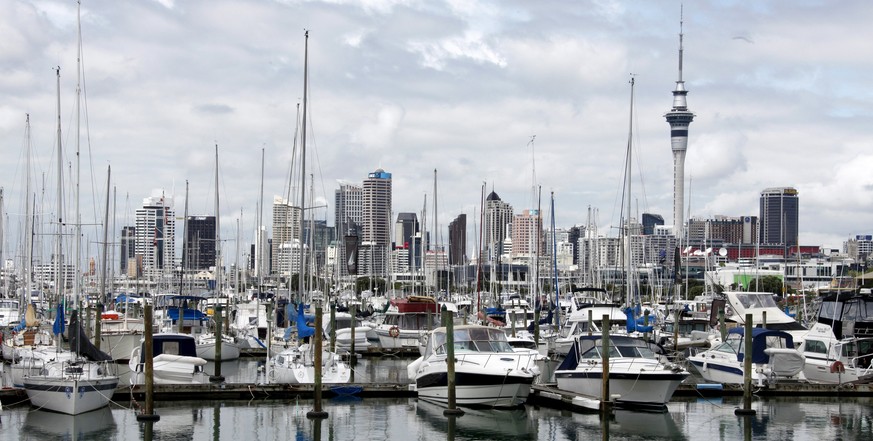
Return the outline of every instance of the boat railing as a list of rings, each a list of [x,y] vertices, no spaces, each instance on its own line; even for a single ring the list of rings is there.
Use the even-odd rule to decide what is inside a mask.
[[[535,358],[533,354],[519,353],[513,352],[512,354],[502,353],[463,352],[455,354],[456,363],[467,363],[481,366],[490,364],[495,357],[505,362],[510,354],[514,359],[515,363],[514,370],[518,370],[527,369],[534,364]],[[438,359],[443,360],[446,358],[446,353],[436,355]],[[484,356],[484,362],[481,360]]]

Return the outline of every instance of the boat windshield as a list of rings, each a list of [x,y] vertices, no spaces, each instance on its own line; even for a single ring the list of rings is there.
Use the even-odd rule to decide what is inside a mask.
[[[737,293],[736,295],[737,299],[746,309],[753,308],[778,308],[772,294],[768,293]]]
[[[656,355],[647,345],[643,344],[621,344],[617,346],[610,341],[608,358],[638,358],[657,359]],[[602,358],[602,346],[598,345],[591,348],[582,355],[579,359],[598,359]]]
[[[480,328],[463,328],[454,330],[453,334],[454,340],[454,349],[455,353],[468,352],[514,352],[507,340],[504,332],[498,329]],[[437,333],[435,342],[438,346],[437,353],[445,353],[445,333]]]

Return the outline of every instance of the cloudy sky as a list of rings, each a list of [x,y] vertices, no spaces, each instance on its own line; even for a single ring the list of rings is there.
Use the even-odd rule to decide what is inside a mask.
[[[314,173],[316,197],[330,202],[317,216],[333,224],[333,193],[338,181],[360,182],[379,167],[393,174],[394,210],[420,212],[426,195],[431,212],[434,168],[438,170],[438,220],[442,228],[459,213],[478,214],[483,183],[519,211],[534,206],[533,183],[542,187],[544,210],[553,191],[559,228],[586,223],[590,206],[602,233],[615,235],[628,134],[631,73],[635,74],[634,211],[659,213],[672,223],[672,160],[668,127],[662,115],[670,109],[677,73],[680,1],[558,0],[276,0],[272,1],[174,0],[83,0],[81,11],[85,98],[80,142],[83,224],[101,217],[107,166],[111,165],[117,196],[117,225],[130,223],[143,198],[163,192],[183,211],[186,180],[190,183],[189,213],[210,215],[214,210],[214,148],[219,144],[223,237],[233,237],[241,211],[243,241],[250,242],[257,214],[262,148],[266,155],[264,199],[287,192],[298,106],[303,96],[304,30],[309,29],[309,123],[307,133],[307,173]],[[697,115],[691,127],[686,165],[686,203],[693,217],[757,215],[760,191],[769,187],[794,186],[800,191],[800,243],[835,247],[856,234],[873,233],[873,123],[873,93],[868,82],[873,68],[873,4],[867,1],[769,1],[713,0],[689,2],[684,6],[685,76],[689,108]],[[67,175],[75,174],[76,4],[74,0],[0,0],[0,184],[4,189],[7,230],[14,232],[24,216],[25,114],[30,114],[36,194],[47,212],[55,212],[57,112],[55,66],[61,67],[61,118]],[[17,239],[7,237],[7,254]]]

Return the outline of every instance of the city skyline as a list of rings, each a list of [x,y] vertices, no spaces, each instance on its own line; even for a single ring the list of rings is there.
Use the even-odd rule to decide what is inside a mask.
[[[296,105],[302,95],[303,29],[310,29],[311,148],[317,204],[329,206],[316,215],[334,225],[332,201],[336,181],[357,181],[379,167],[393,174],[393,212],[416,212],[432,189],[431,171],[439,169],[439,223],[444,233],[451,219],[466,213],[469,228],[478,223],[482,182],[518,211],[537,208],[531,184],[534,167],[544,194],[555,191],[557,226],[584,225],[588,206],[598,209],[598,230],[607,234],[617,225],[616,194],[620,194],[622,159],[627,130],[627,78],[636,75],[639,166],[635,166],[639,213],[658,213],[671,223],[673,184],[669,126],[663,120],[675,87],[680,2],[538,2],[536,7],[517,2],[421,3],[394,1],[342,2],[114,2],[83,0],[82,24],[87,124],[83,128],[82,214],[102,220],[102,187],[88,183],[105,181],[106,165],[111,164],[117,195],[113,235],[131,222],[139,201],[163,189],[181,211],[185,180],[191,181],[190,213],[213,215],[214,144],[221,150],[222,239],[231,241],[242,209],[241,241],[253,243],[262,146],[267,152],[264,200],[287,193]],[[683,74],[696,117],[688,141],[685,175],[687,218],[755,215],[762,188],[795,187],[803,198],[799,215],[799,243],[837,248],[873,223],[873,186],[867,176],[873,162],[863,117],[873,108],[864,88],[868,62],[861,57],[873,8],[865,2],[844,2],[839,9],[822,4],[735,4],[713,1],[684,6]],[[0,135],[6,153],[3,160],[7,256],[13,255],[23,206],[20,159],[25,113],[31,114],[36,176],[44,175],[44,188],[53,188],[52,158],[57,121],[53,66],[61,66],[61,119],[66,162],[73,158],[76,67],[75,2],[3,0],[8,45],[0,46],[0,61],[9,73],[1,82]],[[94,227],[85,227],[91,250],[96,248]],[[51,219],[50,203],[41,212]],[[844,39],[848,28],[858,38]]]

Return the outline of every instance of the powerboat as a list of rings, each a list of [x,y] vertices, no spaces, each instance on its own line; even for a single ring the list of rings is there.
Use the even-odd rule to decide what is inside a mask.
[[[197,355],[195,339],[192,335],[172,333],[160,333],[152,336],[153,362],[153,378],[155,384],[200,384],[209,383],[208,375],[202,370],[207,361]],[[131,375],[130,381],[133,385],[145,383],[144,372],[145,368],[142,356],[145,352],[145,342],[131,353],[129,364]]]
[[[477,406],[507,408],[520,406],[527,400],[532,383],[540,375],[536,363],[538,353],[527,351],[516,351],[510,345],[504,332],[496,328],[478,325],[458,325],[453,329],[455,366],[455,395],[457,404],[463,406]],[[408,376],[414,383],[419,399],[448,404],[447,329],[441,326],[428,334],[424,354],[408,366]]]
[[[805,357],[805,363],[803,369],[804,376],[810,383],[831,384],[839,384],[857,382],[870,382],[873,378],[873,338],[848,336],[838,340],[830,324],[816,323],[811,328],[804,341],[798,349]]]
[[[404,299],[395,299],[390,302],[393,308],[387,311],[381,324],[375,329],[381,348],[385,349],[406,350],[421,350],[420,343],[424,336],[439,325],[440,314],[437,308],[437,301],[432,297],[410,296]]]
[[[780,381],[789,380],[799,380],[805,361],[804,355],[795,348],[793,336],[787,332],[763,328],[752,328],[752,347],[750,352],[746,350],[744,342],[744,327],[731,328],[724,342],[710,349],[688,357],[689,362],[697,369],[706,381],[727,384],[744,384],[744,361],[747,354],[752,357],[752,381],[760,387]]]
[[[554,373],[559,389],[576,393],[598,402],[603,401],[602,390],[604,372],[603,353],[607,350],[608,356],[609,399],[619,405],[634,407],[663,408],[679,386],[690,374],[684,369],[677,365],[663,361],[665,354],[662,348],[655,344],[638,337],[626,336],[610,336],[608,345],[605,349],[602,335],[579,336],[564,360]]]

